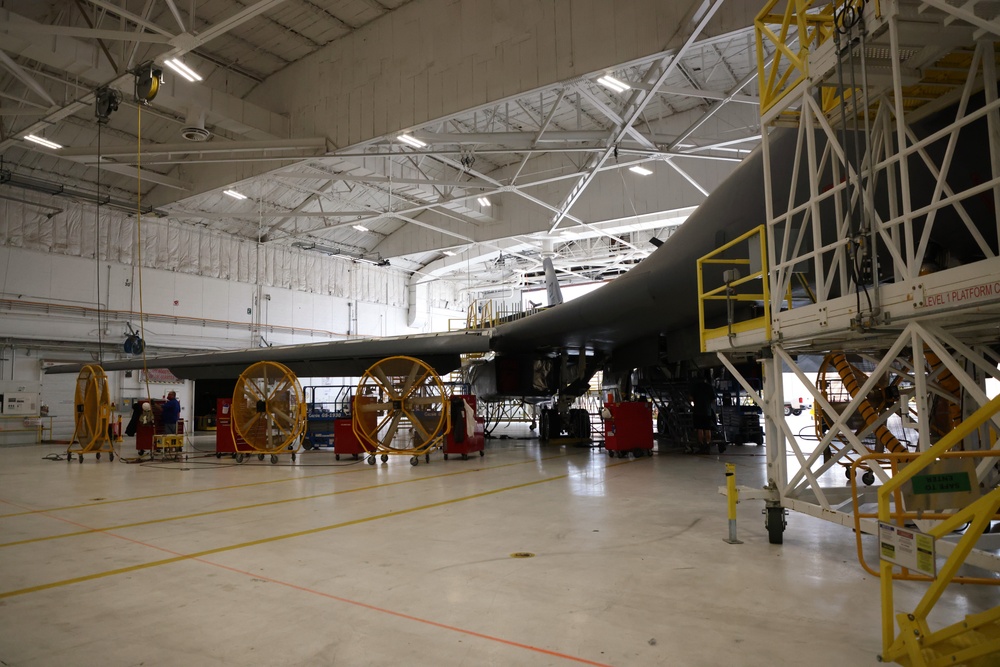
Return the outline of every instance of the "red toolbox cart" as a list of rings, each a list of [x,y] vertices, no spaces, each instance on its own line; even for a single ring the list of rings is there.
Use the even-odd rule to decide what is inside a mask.
[[[612,403],[605,403],[604,420],[605,447],[609,457],[625,458],[630,451],[636,458],[645,455],[651,456],[653,444],[653,425],[651,404],[644,402],[634,402]]]
[[[348,417],[346,418],[338,418],[334,420],[334,445],[335,459],[340,460],[341,455],[348,455],[352,456],[354,460],[358,460],[361,455],[369,453],[363,444],[356,435],[353,429],[352,418]],[[370,416],[374,420],[374,414]]]
[[[236,431],[232,423],[232,398],[218,398],[217,402],[216,421],[216,457],[220,459],[223,454],[229,454],[239,462],[243,461],[245,457],[256,452]],[[264,458],[264,454],[258,454],[260,459]]]
[[[153,418],[153,423],[144,423],[140,422],[136,427],[135,444],[138,455],[141,456],[148,452],[152,453],[154,450],[154,437],[164,435],[163,425],[161,418],[163,404],[166,402],[165,399],[151,399],[148,401],[151,405]],[[177,423],[177,435],[183,436],[184,432],[184,419],[179,419]]]
[[[451,429],[444,439],[443,449],[445,461],[452,455],[461,455],[462,460],[467,460],[470,453],[478,452],[481,457],[485,455],[485,419],[476,416],[476,397],[472,395],[457,395],[452,397],[450,407]]]

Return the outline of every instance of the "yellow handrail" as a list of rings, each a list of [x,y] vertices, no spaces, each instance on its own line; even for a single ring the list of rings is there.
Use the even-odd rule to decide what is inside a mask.
[[[707,351],[707,341],[719,337],[765,328],[767,340],[770,340],[770,302],[766,242],[766,226],[760,225],[698,259],[697,270],[701,351]],[[720,257],[720,255],[755,236],[759,238],[759,270],[726,283],[706,289],[704,272],[705,266],[717,266],[748,267],[752,265],[750,257]],[[706,304],[714,301],[755,302],[763,302],[764,311],[762,316],[737,322],[729,322],[726,327],[706,328]],[[735,293],[736,289],[759,279],[761,283],[761,292]]]
[[[880,564],[880,578],[882,597],[883,661],[904,661],[913,665],[927,664],[925,652],[940,644],[952,653],[948,664],[962,664],[971,659],[1000,652],[1000,638],[995,629],[1000,620],[1000,607],[965,619],[946,628],[931,633],[926,619],[949,583],[953,582],[959,569],[992,519],[1000,510],[1000,487],[996,487],[926,532],[937,540],[968,523],[964,534],[913,612],[896,616],[900,629],[898,636],[894,631],[893,606],[893,563],[883,560]],[[890,500],[900,501],[900,487],[961,442],[1000,411],[1000,395],[980,408],[878,489],[878,519],[887,524],[891,518]],[[979,634],[974,647],[954,649],[956,638],[972,633]],[[990,633],[980,632],[989,627]]]

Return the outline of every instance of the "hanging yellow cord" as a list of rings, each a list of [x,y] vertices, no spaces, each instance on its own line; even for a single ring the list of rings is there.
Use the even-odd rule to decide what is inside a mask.
[[[138,116],[137,121],[137,180],[138,184],[137,203],[137,253],[138,275],[139,309],[140,318],[139,323],[140,337],[142,345],[143,372],[147,396],[146,400],[151,402],[151,394],[149,384],[149,377],[147,365],[144,326],[143,293],[142,280],[142,244],[141,227],[142,223],[141,202],[142,191],[141,170],[141,115],[142,103],[138,102],[137,107]]]

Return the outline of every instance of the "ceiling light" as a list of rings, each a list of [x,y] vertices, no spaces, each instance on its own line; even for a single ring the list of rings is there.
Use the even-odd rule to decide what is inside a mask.
[[[170,59],[165,61],[165,64],[190,82],[194,82],[201,81],[203,78],[178,59]]]
[[[456,253],[452,251],[448,250],[442,250],[443,254],[447,256],[452,257],[456,256]]]
[[[63,147],[56,143],[35,135],[29,135],[24,136],[24,139],[51,149],[59,149]]]
[[[629,85],[608,75],[597,78],[597,82],[617,93],[621,93],[630,89]]]
[[[368,228],[360,224],[356,224],[351,227],[356,230],[360,232],[366,232],[370,231]]]
[[[416,148],[422,148],[427,146],[426,143],[407,134],[402,134],[397,138],[402,142]]]
[[[481,207],[487,208],[491,206],[491,204],[490,200],[486,197],[478,197],[477,201]]]
[[[228,196],[238,200],[242,200],[247,199],[247,196],[240,193],[234,190],[226,190],[222,193]]]
[[[644,176],[652,175],[652,171],[644,167],[636,165],[638,166],[633,166],[628,169],[635,173]]]

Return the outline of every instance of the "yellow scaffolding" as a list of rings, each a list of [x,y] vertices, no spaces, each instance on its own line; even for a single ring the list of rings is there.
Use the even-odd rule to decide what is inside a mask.
[[[936,541],[969,524],[963,535],[937,573],[937,578],[921,578],[931,583],[913,612],[894,614],[900,630],[897,635],[894,624],[893,583],[900,578],[917,579],[921,577],[907,572],[895,573],[895,564],[883,559],[879,569],[882,597],[883,660],[915,667],[943,665],[995,665],[1000,649],[1000,605],[982,613],[966,616],[964,620],[933,632],[928,625],[928,617],[950,583],[986,583],[958,577],[958,571],[1000,510],[1000,487],[995,487],[965,507],[949,515],[926,532]],[[984,405],[932,447],[918,456],[878,489],[878,520],[885,525],[907,515],[902,512],[902,487],[933,463],[946,456],[968,436],[992,418],[1000,409],[1000,395]],[[997,454],[977,451],[980,456]],[[922,518],[936,518],[925,513]],[[986,580],[992,584],[1000,583],[996,580]]]
[[[762,329],[764,340],[770,341],[770,304],[765,226],[760,225],[698,259],[697,266],[701,352],[707,352],[710,340]],[[710,302],[721,302],[732,304],[737,302],[762,303],[763,311],[761,316],[735,321],[730,317],[726,326],[707,328],[706,310]],[[723,267],[723,283],[705,287],[710,278],[706,274],[707,267]],[[747,269],[748,275],[726,280],[727,268],[736,270]],[[737,253],[735,257],[730,251],[744,245],[750,249],[745,253]],[[747,286],[752,285],[755,280],[760,282],[760,290],[745,291]],[[786,295],[787,305],[791,307],[791,291]],[[759,256],[753,251],[759,247]],[[757,270],[749,270],[756,265]]]

